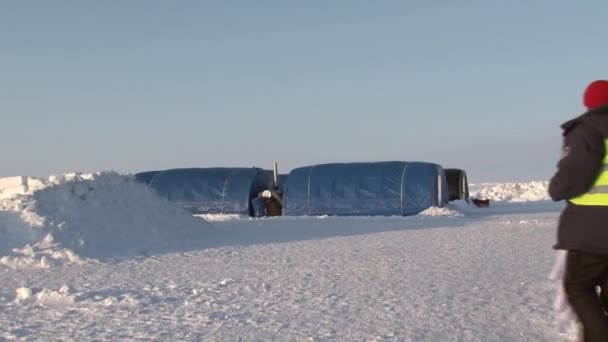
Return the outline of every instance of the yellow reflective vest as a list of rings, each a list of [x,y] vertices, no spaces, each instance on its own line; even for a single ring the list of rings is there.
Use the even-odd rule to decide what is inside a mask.
[[[603,166],[601,171],[595,182],[591,188],[588,192],[582,195],[576,197],[569,200],[572,203],[577,205],[598,206],[608,206],[608,138],[605,142],[605,155],[603,161]]]

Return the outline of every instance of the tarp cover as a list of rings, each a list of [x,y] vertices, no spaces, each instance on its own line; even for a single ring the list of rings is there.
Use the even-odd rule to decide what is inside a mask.
[[[191,168],[187,169],[173,169],[155,173],[148,184],[162,196],[170,201],[194,214],[233,214],[252,215],[250,200],[263,190],[272,188],[272,171],[255,168]],[[145,182],[149,174],[143,173],[134,176],[139,180]]]
[[[146,171],[148,172],[143,172],[135,174],[134,176],[136,181],[144,183],[148,185],[156,174],[160,172],[161,171]]]
[[[413,215],[433,206],[441,206],[448,201],[447,185],[442,167],[434,163],[391,161],[385,162],[346,163],[325,164],[296,168],[289,173],[285,187],[283,215]]]

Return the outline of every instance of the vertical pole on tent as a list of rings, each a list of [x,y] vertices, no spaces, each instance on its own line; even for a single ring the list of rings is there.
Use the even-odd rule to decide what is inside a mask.
[[[438,186],[438,199],[437,197],[438,203],[438,207],[442,207],[444,206],[442,193],[443,191],[443,186],[441,174],[438,174],[437,178]]]
[[[279,186],[278,181],[278,167],[277,162],[274,162],[273,169],[273,181],[274,189],[278,189]]]

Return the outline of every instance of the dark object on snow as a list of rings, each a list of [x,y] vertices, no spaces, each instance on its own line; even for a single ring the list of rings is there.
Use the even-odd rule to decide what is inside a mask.
[[[272,217],[275,216],[280,216],[282,213],[282,205],[283,207],[282,198],[282,194],[280,191],[272,189],[274,190],[265,190],[261,192],[255,200],[258,202],[263,201],[264,212],[264,216]],[[262,204],[258,204],[256,205],[262,206]],[[260,215],[255,217],[261,217]]]
[[[282,194],[276,191],[271,191],[272,195],[270,198],[267,198],[266,205],[267,210],[266,215],[267,216],[271,217],[276,216],[281,216],[282,214]]]
[[[448,185],[449,201],[453,201],[463,199],[468,201],[469,197],[469,193],[467,176],[465,171],[461,169],[449,168],[451,169],[445,169],[446,180]]]
[[[490,200],[488,199],[472,199],[473,204],[477,206],[478,207],[488,207],[490,204]]]
[[[414,215],[432,206],[443,206],[448,200],[448,189],[443,168],[437,164],[421,162],[389,161],[385,162],[336,163],[309,166],[293,169],[289,174],[283,195],[283,215],[350,215],[354,216],[393,215]]]
[[[266,215],[270,217],[276,216],[280,216],[282,214],[283,200],[282,202],[283,194],[280,188],[280,176],[278,172],[278,164],[275,162],[273,166],[273,189],[262,192],[262,197],[266,198],[266,206],[267,210]]]
[[[277,216],[281,216],[282,214],[282,206],[278,201],[273,198],[272,198],[267,201],[267,211],[266,215],[269,217]]]
[[[266,206],[266,202],[264,198],[258,197],[256,197],[251,200],[253,213],[253,217],[259,218],[267,216],[266,215],[267,208]]]

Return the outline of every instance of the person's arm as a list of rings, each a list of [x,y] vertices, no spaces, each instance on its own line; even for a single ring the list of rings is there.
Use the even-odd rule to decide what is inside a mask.
[[[558,162],[558,170],[549,183],[549,195],[555,201],[574,198],[587,192],[592,186],[602,169],[605,150],[603,138],[599,132],[592,127],[584,124],[578,124],[567,132],[564,137],[564,151],[562,159]]]

